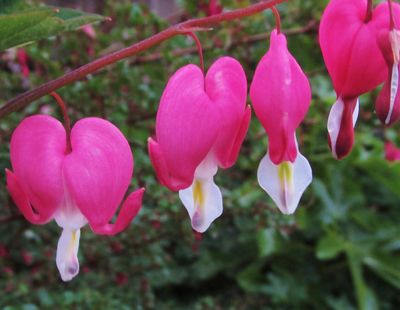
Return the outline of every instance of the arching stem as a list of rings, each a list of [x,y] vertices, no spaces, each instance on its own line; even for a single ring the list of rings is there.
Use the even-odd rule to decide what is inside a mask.
[[[392,0],[388,0],[389,13],[390,17],[390,30],[392,30],[396,27],[393,13],[393,7]]]
[[[199,64],[201,69],[202,69],[204,75],[205,71],[204,62],[202,46],[200,41],[196,34],[193,32],[188,32],[187,35],[189,35],[194,40],[196,44],[199,57]]]
[[[70,136],[71,128],[70,117],[69,119],[67,107],[66,105],[60,96],[55,92],[51,92],[50,94],[57,102],[62,112],[64,121],[64,126],[66,133],[66,154],[68,154],[72,152],[72,148]]]
[[[369,22],[370,21],[372,17],[373,5],[373,0],[368,0],[367,7],[366,15],[365,19],[365,23]]]
[[[109,65],[126,58],[133,56],[173,37],[189,31],[192,32],[195,27],[207,27],[219,24],[223,22],[238,19],[257,14],[287,0],[265,0],[245,8],[235,10],[207,17],[189,20],[172,26],[144,40],[122,49],[103,56],[93,61],[67,73],[60,77],[43,84],[37,88],[19,95],[5,103],[0,109],[0,119],[12,112],[26,106],[30,103],[66,85],[82,79],[88,75],[97,71]]]
[[[277,33],[280,34],[281,32],[281,21],[279,12],[274,5],[272,8],[271,6],[271,9],[274,15],[276,24]]]

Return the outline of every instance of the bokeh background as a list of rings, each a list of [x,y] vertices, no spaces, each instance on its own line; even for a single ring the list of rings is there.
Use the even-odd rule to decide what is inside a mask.
[[[352,154],[341,161],[333,160],[327,145],[326,122],[330,106],[336,99],[318,47],[318,24],[327,0],[291,0],[279,6],[283,29],[288,35],[289,48],[308,75],[313,88],[313,99],[309,113],[297,133],[302,153],[310,160],[314,175],[313,183],[305,193],[295,216],[283,216],[257,184],[256,172],[259,161],[266,152],[267,138],[259,122],[254,116],[237,163],[233,168],[217,173],[216,183],[221,187],[224,199],[224,213],[203,236],[193,232],[186,212],[175,193],[169,191],[158,183],[148,157],[146,143],[148,137],[154,134],[155,118],[160,96],[169,77],[181,66],[198,62],[194,41],[184,36],[176,37],[142,54],[120,62],[58,91],[69,105],[72,121],[89,116],[103,117],[117,125],[129,140],[135,157],[135,170],[130,191],[144,185],[147,189],[142,211],[126,231],[115,237],[97,236],[87,226],[82,230],[79,257],[81,265],[80,275],[68,284],[61,281],[55,263],[55,252],[60,230],[54,222],[41,226],[32,226],[21,216],[5,190],[5,174],[1,172],[0,201],[0,309],[301,309],[396,309],[400,302],[400,164],[385,162],[383,145],[386,138],[398,144],[399,124],[385,131],[376,118],[373,106],[377,91],[361,97],[362,108],[356,130],[356,141]],[[111,51],[116,50],[145,38],[176,22],[209,14],[208,1],[144,1],[137,3],[126,0],[76,1],[47,1],[48,4],[71,7],[112,17],[112,21],[94,25],[95,37],[81,31],[71,32],[26,46],[28,75],[14,49],[0,54],[0,95],[3,102]],[[235,57],[243,64],[250,84],[257,63],[268,47],[268,35],[275,25],[272,13],[267,11],[255,16],[225,23],[199,35],[203,45],[206,67],[223,54]],[[13,130],[25,116],[38,113],[50,113],[61,120],[60,110],[48,95],[21,111],[13,113],[0,121],[0,172],[9,167],[9,140]],[[222,0],[221,4],[224,10],[247,6],[252,0]]]

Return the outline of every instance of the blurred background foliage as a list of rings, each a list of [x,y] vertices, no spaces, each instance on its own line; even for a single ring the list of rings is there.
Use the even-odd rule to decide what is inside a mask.
[[[22,218],[5,190],[3,172],[0,190],[0,307],[6,309],[318,309],[396,309],[400,302],[400,185],[400,165],[384,161],[383,143],[386,138],[398,143],[399,125],[383,130],[372,107],[377,91],[361,97],[362,109],[356,129],[356,141],[352,155],[339,162],[332,158],[327,145],[326,122],[330,106],[336,99],[320,53],[317,38],[318,23],[327,0],[291,0],[279,6],[284,30],[288,33],[289,48],[310,78],[313,91],[313,101],[306,119],[297,132],[302,153],[310,160],[314,175],[313,183],[305,193],[295,216],[283,216],[257,184],[256,172],[259,161],[266,151],[267,140],[261,125],[254,116],[237,164],[233,168],[217,173],[216,182],[221,187],[224,198],[224,213],[203,236],[193,232],[186,212],[175,193],[169,191],[158,183],[148,157],[146,143],[148,137],[154,134],[155,116],[162,90],[171,74],[181,66],[198,62],[193,40],[184,36],[177,37],[145,53],[118,63],[60,90],[60,94],[69,105],[72,121],[91,115],[106,118],[118,126],[129,140],[135,157],[135,170],[130,191],[142,185],[147,188],[142,211],[126,231],[115,237],[106,237],[93,234],[88,227],[83,229],[79,254],[81,274],[70,283],[62,283],[55,265],[55,252],[60,230],[54,222],[44,226],[33,226]],[[205,16],[208,1],[177,1],[174,15],[162,19],[145,4],[132,4],[129,0],[113,1],[97,1],[96,13],[112,17],[112,22],[104,22],[95,26],[96,37],[90,37],[82,31],[72,32],[26,46],[28,74],[24,73],[15,49],[0,54],[0,92],[2,102],[105,54],[143,39],[165,28],[171,23],[193,17]],[[222,55],[234,56],[243,64],[250,84],[257,63],[268,47],[267,35],[274,28],[274,20],[270,11],[255,16],[223,24],[199,35],[204,47],[206,67]],[[37,113],[48,113],[62,119],[54,101],[47,95],[24,110],[11,114],[0,121],[0,172],[9,166],[9,140],[13,130],[25,116]],[[247,6],[252,0],[222,0],[224,10]],[[59,5],[70,3],[76,8],[88,1],[57,1]]]

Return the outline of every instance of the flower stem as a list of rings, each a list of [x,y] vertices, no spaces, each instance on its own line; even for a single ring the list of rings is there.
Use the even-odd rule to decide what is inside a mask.
[[[71,143],[70,134],[71,130],[70,119],[68,115],[67,107],[66,105],[60,96],[55,92],[51,92],[50,94],[57,102],[62,112],[64,120],[64,126],[66,133],[66,154],[68,154],[72,152],[72,147]]]
[[[281,21],[279,12],[274,5],[273,7],[272,5],[271,9],[274,15],[276,24],[277,32],[279,35],[281,32]]]
[[[390,17],[390,30],[393,30],[395,27],[395,22],[393,12],[393,7],[392,0],[388,0],[389,13]]]
[[[367,7],[366,15],[365,20],[364,22],[367,23],[371,20],[372,16],[373,6],[373,0],[368,0]]]
[[[204,62],[202,46],[200,41],[196,34],[194,32],[190,32],[186,34],[189,35],[195,41],[199,57],[199,62],[200,68],[202,69],[203,75],[205,72]]]
[[[16,110],[23,108],[32,102],[51,92],[71,83],[82,79],[88,75],[116,62],[144,51],[173,37],[181,34],[196,31],[197,28],[212,26],[229,20],[239,19],[259,13],[277,4],[287,1],[288,0],[266,0],[244,8],[238,9],[207,17],[189,20],[172,26],[148,38],[134,44],[130,46],[103,56],[74,70],[71,71],[60,77],[50,81],[32,90],[19,95],[5,103],[0,109],[0,118],[1,118]]]

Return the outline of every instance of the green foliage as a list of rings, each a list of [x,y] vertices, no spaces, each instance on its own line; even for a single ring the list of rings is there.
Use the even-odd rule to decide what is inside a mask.
[[[43,6],[39,7],[31,6],[26,4],[22,1],[12,1],[4,0],[0,2],[0,51],[19,45],[26,44],[44,38],[57,35],[62,32],[76,29],[84,25],[104,20],[104,17],[96,14],[89,14],[70,9]]]
[[[330,106],[336,98],[318,47],[316,28],[306,32],[288,36],[289,48],[310,77],[313,90],[313,101],[305,121],[297,132],[301,151],[310,160],[315,177],[294,216],[286,216],[279,213],[271,200],[258,186],[256,176],[257,165],[266,151],[267,140],[260,124],[254,116],[236,166],[217,173],[216,182],[221,186],[224,198],[224,213],[201,238],[192,232],[187,215],[176,194],[165,189],[157,181],[147,153],[146,138],[154,134],[155,116],[160,96],[168,78],[178,68],[189,63],[198,63],[197,54],[175,54],[193,45],[193,41],[185,36],[179,36],[141,55],[118,63],[81,81],[63,88],[59,92],[68,104],[73,122],[88,116],[104,117],[119,126],[130,142],[135,158],[135,170],[130,191],[140,186],[147,187],[143,209],[127,231],[115,237],[104,237],[93,234],[88,227],[82,230],[79,257],[81,264],[81,274],[70,283],[61,283],[55,264],[55,251],[60,230],[55,223],[35,227],[20,218],[4,187],[0,186],[0,219],[13,218],[0,225],[0,307],[6,309],[281,309],[395,309],[400,302],[399,292],[400,286],[400,165],[383,161],[383,135],[396,139],[399,133],[399,125],[383,130],[377,121],[373,111],[374,93],[361,97],[362,110],[356,129],[356,143],[352,154],[339,162],[332,158],[326,140],[326,122]],[[160,19],[143,6],[133,5],[127,1],[107,1],[103,15],[112,16],[115,24],[96,27],[98,38],[94,41],[81,32],[70,33],[55,40],[40,41],[27,47],[31,74],[27,80],[18,71],[18,63],[11,53],[3,53],[0,74],[0,92],[4,101],[26,90],[39,85],[108,52],[141,40],[166,27],[168,23]],[[250,84],[255,66],[267,49],[266,39],[244,43],[250,37],[270,31],[274,24],[272,13],[266,13],[218,26],[213,31],[198,34],[204,46],[206,68],[219,56],[228,55],[235,57],[243,64]],[[0,122],[0,172],[9,166],[9,140],[13,130],[24,116],[46,112],[62,119],[53,98],[46,96],[22,111],[12,114]],[[298,0],[279,5],[284,30],[301,28],[314,19],[317,23],[327,1]],[[196,10],[197,1],[181,1],[192,16],[204,16],[204,12]],[[250,1],[227,0],[223,2],[227,9],[247,5]]]

